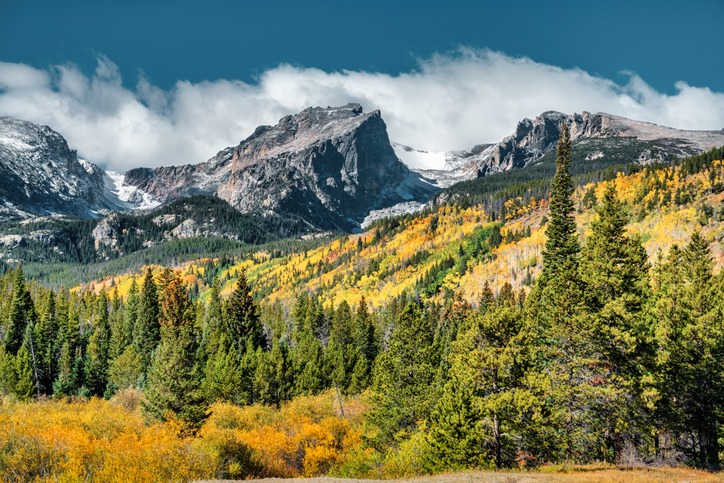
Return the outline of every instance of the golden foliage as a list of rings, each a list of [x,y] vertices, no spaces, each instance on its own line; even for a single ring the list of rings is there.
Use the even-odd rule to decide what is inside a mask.
[[[284,405],[277,411],[260,406],[239,407],[224,403],[217,403],[211,407],[211,416],[199,434],[201,440],[210,441],[223,440],[235,442],[251,449],[251,466],[256,477],[281,477],[314,476],[325,474],[332,466],[342,463],[348,452],[361,446],[361,410],[359,401],[353,400],[344,404],[345,417],[342,417],[334,390],[319,395],[300,397]]]
[[[0,469],[4,478],[13,481],[151,481],[188,480],[200,477],[209,471],[209,458],[191,447],[188,440],[177,438],[178,429],[170,425],[144,426],[140,413],[127,411],[123,406],[92,398],[89,402],[67,402],[45,401],[27,404],[13,403],[0,405]]]
[[[138,410],[139,393],[129,389],[108,401],[96,399],[69,402],[49,400],[31,403],[3,402],[0,406],[0,477],[9,481],[102,481],[107,482],[186,481],[205,478],[241,478],[251,476],[295,477],[324,475],[332,466],[342,463],[347,453],[361,447],[361,414],[364,408],[357,399],[344,404],[345,418],[341,414],[336,396],[332,391],[316,396],[298,398],[277,410],[260,406],[240,407],[219,403],[211,407],[212,415],[196,437],[182,437],[179,425],[172,422],[146,426]]]
[[[279,301],[290,307],[299,291],[322,292],[327,306],[346,300],[354,308],[363,296],[372,307],[380,307],[390,299],[417,288],[419,280],[447,257],[458,258],[458,251],[476,232],[492,225],[479,205],[466,208],[445,204],[435,212],[409,217],[401,228],[385,232],[378,226],[365,233],[345,236],[320,247],[274,258],[268,252],[258,252],[241,259],[221,273],[222,294],[230,293],[240,272],[245,271],[252,287],[267,302]],[[583,204],[584,195],[592,190],[599,199],[608,183],[615,184],[620,199],[629,207],[631,218],[628,231],[641,237],[648,254],[653,260],[660,249],[666,252],[675,243],[684,244],[694,230],[700,229],[706,238],[714,241],[712,252],[718,267],[724,266],[724,210],[724,193],[716,193],[724,181],[724,167],[721,161],[715,161],[697,174],[688,174],[679,166],[649,170],[644,169],[629,175],[620,174],[612,181],[587,184],[577,190],[574,196],[579,208],[577,220],[581,237],[584,242],[595,212]],[[496,292],[507,281],[516,289],[526,286],[539,272],[545,237],[543,218],[547,210],[547,200],[515,198],[505,202],[506,219],[500,233],[504,236],[530,230],[530,236],[497,246],[484,260],[468,260],[464,269],[447,275],[442,282],[442,289],[459,290],[469,302],[476,301],[486,280]],[[198,285],[202,301],[207,298],[209,287],[204,285],[202,277],[207,259],[178,266],[179,275],[189,284]],[[124,297],[137,274],[119,276],[92,284],[92,289],[115,286]],[[702,212],[703,205],[715,208],[714,217]]]

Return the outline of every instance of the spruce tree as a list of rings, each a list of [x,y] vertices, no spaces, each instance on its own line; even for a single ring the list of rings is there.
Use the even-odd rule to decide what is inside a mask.
[[[241,374],[239,367],[239,358],[234,345],[227,342],[224,336],[218,344],[216,351],[209,358],[206,364],[205,376],[202,387],[207,399],[211,403],[217,401],[225,401],[233,403],[241,403],[242,398],[240,394],[242,385]]]
[[[125,348],[121,354],[111,361],[108,371],[108,382],[114,392],[124,388],[132,387],[141,388],[143,373],[145,372],[141,364],[140,358],[132,344]]]
[[[294,395],[308,395],[315,394],[321,391],[326,387],[326,375],[324,369],[324,356],[323,347],[321,341],[315,337],[308,321],[297,335],[297,343],[292,352],[295,381]]]
[[[614,462],[621,453],[625,440],[630,444],[643,440],[648,432],[647,422],[641,419],[645,412],[641,381],[650,367],[651,351],[648,342],[652,336],[644,323],[643,310],[649,295],[648,257],[638,238],[628,237],[625,232],[627,220],[623,207],[617,198],[614,183],[607,186],[598,209],[598,218],[591,223],[591,233],[582,251],[581,276],[586,286],[586,312],[591,342],[589,360],[590,381],[595,379],[596,399],[600,402],[598,416],[592,418],[589,429],[607,439],[612,451],[610,457]]]
[[[578,260],[579,250],[574,214],[575,210],[572,196],[574,189],[572,178],[570,173],[571,161],[571,140],[568,126],[564,125],[561,130],[557,148],[556,169],[551,188],[549,204],[549,221],[546,228],[546,243],[543,255],[543,271],[542,278],[558,276],[563,276],[575,269]]]
[[[238,278],[236,286],[229,299],[227,309],[227,316],[225,322],[225,331],[230,337],[230,342],[235,344],[238,353],[241,354],[246,350],[248,340],[254,349],[258,347],[266,348],[266,340],[260,319],[257,306],[252,296],[251,291],[244,272]]]
[[[33,302],[27,289],[22,269],[22,265],[18,265],[15,275],[14,282],[14,288],[10,310],[9,319],[5,335],[5,351],[14,356],[22,345],[24,340],[26,327],[33,323],[34,313]]]
[[[180,419],[184,424],[183,432],[192,433],[198,430],[206,418],[208,405],[201,390],[202,372],[196,360],[199,334],[195,333],[193,306],[180,279],[174,274],[167,282],[163,293],[161,339],[158,348],[153,355],[152,364],[148,372],[144,398],[141,409],[149,420],[157,420]]]
[[[53,381],[57,375],[57,361],[59,353],[57,345],[59,325],[56,312],[56,296],[52,291],[48,291],[45,297],[42,313],[36,326],[35,334],[36,350],[39,362],[39,369],[41,380],[41,385],[44,392],[50,393]]]
[[[247,339],[247,345],[241,357],[236,359],[240,362],[234,364],[234,368],[238,371],[240,379],[240,383],[238,387],[239,398],[236,402],[242,404],[253,404],[258,401],[258,391],[255,385],[255,377],[257,366],[260,356],[263,351],[261,346],[254,348],[252,339]]]
[[[115,359],[121,355],[133,342],[134,328],[138,314],[139,298],[139,292],[138,285],[135,278],[134,278],[129,289],[125,304],[123,304],[122,316],[112,327],[111,358]]]
[[[350,378],[358,357],[363,357],[359,348],[354,344],[352,311],[346,301],[342,301],[330,318],[332,319],[329,341],[325,350],[325,358],[327,365],[326,371],[333,386],[342,392],[347,393],[350,383]]]
[[[14,372],[12,392],[21,400],[29,400],[36,391],[36,384],[32,357],[27,345],[23,343],[13,359]]]
[[[220,291],[218,280],[217,278],[213,283],[211,288],[209,301],[206,306],[203,327],[203,334],[202,345],[207,355],[210,356],[216,353],[220,342],[224,336],[223,330],[225,325],[224,321]]]
[[[411,301],[405,307],[398,317],[396,325],[388,341],[387,348],[379,357],[375,370],[371,408],[368,414],[369,420],[380,429],[378,443],[385,444],[398,442],[416,430],[419,422],[427,419],[434,404],[433,395],[433,384],[435,377],[435,368],[439,362],[434,358],[433,331],[422,315],[418,306]]]
[[[97,320],[87,347],[85,363],[86,384],[91,395],[98,396],[104,396],[108,381],[109,358],[111,345],[111,333],[108,308],[108,300],[104,291],[101,291],[98,297],[97,306]]]
[[[372,373],[380,348],[376,330],[373,318],[369,311],[366,301],[363,295],[358,305],[355,313],[355,317],[352,330],[352,336],[353,344],[356,349],[357,355],[350,377],[350,386],[354,386],[348,390],[352,393],[359,393],[365,389],[370,385],[372,378]]]
[[[526,301],[525,334],[521,340],[527,352],[526,359],[533,363],[542,376],[531,380],[528,390],[538,396],[539,403],[546,406],[536,410],[548,412],[549,416],[539,427],[537,440],[541,441],[540,455],[555,459],[571,459],[578,454],[587,454],[592,434],[585,431],[591,415],[590,406],[591,398],[588,370],[591,351],[591,333],[585,316],[585,287],[579,272],[580,251],[574,218],[573,185],[570,173],[571,147],[569,129],[565,124],[561,130],[557,148],[556,170],[551,187],[549,205],[549,221],[546,228],[547,239],[544,251],[542,272]]]
[[[257,389],[260,403],[280,407],[281,403],[291,398],[293,385],[293,380],[291,362],[288,348],[286,343],[278,339],[273,340],[271,352],[260,352],[257,364],[254,384]]]
[[[64,341],[61,346],[60,355],[58,363],[58,375],[53,383],[53,394],[57,396],[71,396],[77,392],[77,382],[74,369],[74,351],[69,341]]]
[[[483,315],[495,302],[495,297],[491,288],[487,279],[484,284],[483,289],[480,295],[478,302],[478,309]]]
[[[139,358],[141,367],[145,373],[150,364],[152,354],[158,343],[160,338],[160,328],[159,319],[160,315],[159,304],[159,299],[156,284],[150,266],[146,271],[140,295],[137,320],[134,328],[133,343],[136,352]]]
[[[652,323],[656,328],[658,392],[660,397],[656,409],[657,422],[662,432],[673,431],[678,450],[683,452],[691,464],[712,470],[720,469],[719,439],[724,401],[724,324],[722,301],[724,294],[722,276],[713,277],[713,262],[708,243],[699,233],[694,233],[688,246],[683,250],[672,248],[666,262],[657,268],[652,299]]]

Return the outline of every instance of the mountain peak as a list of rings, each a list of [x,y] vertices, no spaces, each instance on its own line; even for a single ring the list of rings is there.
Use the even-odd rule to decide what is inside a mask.
[[[548,153],[554,150],[563,124],[568,124],[575,149],[580,148],[592,151],[587,155],[592,159],[615,156],[618,163],[647,163],[664,161],[696,154],[724,145],[724,131],[701,131],[681,130],[601,112],[593,114],[587,111],[570,115],[552,110],[541,113],[533,119],[525,118],[518,123],[514,132],[499,142],[492,145],[483,145],[484,149],[473,153],[462,151],[452,151],[445,153],[437,153],[451,169],[423,171],[425,175],[435,179],[439,187],[447,187],[456,182],[536,164]],[[407,153],[417,152],[411,148],[398,149],[398,155],[403,159],[412,157]]]
[[[66,140],[50,127],[11,117],[0,117],[0,196],[4,205],[0,212],[1,218],[12,218],[39,215],[61,214],[85,217],[96,217],[111,210],[124,208],[123,204],[106,191],[104,171],[91,163],[79,160],[75,150],[70,149]]]
[[[283,117],[275,126],[261,126],[237,146],[220,152],[215,158],[197,165],[158,168],[152,172],[136,170],[128,173],[126,179],[161,201],[197,194],[214,194],[242,212],[251,213],[291,215],[305,220],[314,228],[351,230],[358,226],[372,210],[386,209],[402,202],[426,201],[436,189],[406,167],[397,157],[391,147],[385,124],[379,111],[364,113],[360,104],[348,104],[340,107],[309,107],[296,114]]]

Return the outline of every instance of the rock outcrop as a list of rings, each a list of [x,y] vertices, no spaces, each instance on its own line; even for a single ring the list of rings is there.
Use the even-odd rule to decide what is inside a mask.
[[[315,228],[348,230],[357,227],[370,212],[410,201],[426,201],[437,189],[406,167],[396,156],[390,144],[385,124],[378,110],[365,114],[357,103],[337,108],[309,108],[296,115],[283,117],[276,126],[261,126],[250,136],[236,147],[223,150],[207,162],[195,165],[161,167],[154,170],[139,169],[126,172],[125,182],[134,185],[162,202],[195,194],[216,195],[244,213],[278,214],[298,216]]]
[[[524,119],[519,122],[514,133],[495,144],[480,145],[468,151],[453,151],[444,153],[447,169],[419,171],[424,175],[437,180],[439,186],[448,186],[454,182],[525,167],[537,162],[550,151],[555,149],[561,127],[565,123],[570,126],[571,136],[575,148],[576,142],[591,140],[628,140],[640,143],[632,149],[632,157],[623,161],[645,164],[664,160],[662,152],[669,159],[696,154],[724,144],[724,131],[691,131],[675,129],[603,113],[592,114],[584,111],[580,114],[569,115],[549,110],[534,119]],[[591,160],[605,155],[601,152],[589,154]]]
[[[26,218],[31,216],[60,214],[82,217],[98,217],[112,210],[125,209],[125,205],[106,189],[105,172],[93,164],[78,159],[75,151],[70,149],[65,139],[59,134],[48,127],[9,117],[0,117],[0,219]]]

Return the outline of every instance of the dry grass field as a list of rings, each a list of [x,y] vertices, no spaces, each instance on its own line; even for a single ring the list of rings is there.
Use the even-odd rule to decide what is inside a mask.
[[[543,468],[536,471],[487,471],[445,474],[440,475],[393,480],[371,480],[328,478],[324,477],[303,479],[302,481],[310,483],[369,483],[398,481],[412,483],[470,483],[474,482],[497,483],[595,483],[602,482],[625,483],[662,483],[666,482],[687,483],[705,483],[724,482],[724,473],[717,474],[685,468],[647,468],[625,469],[593,467],[576,467],[569,469],[558,467]],[[245,480],[249,482],[257,482],[272,483],[290,481],[301,481],[297,479],[285,479],[271,478],[258,480]]]

